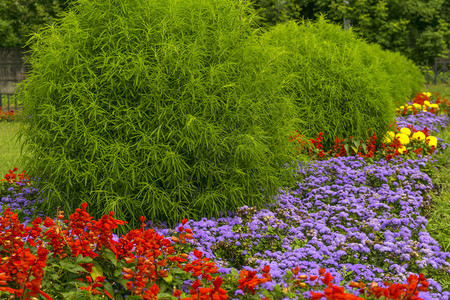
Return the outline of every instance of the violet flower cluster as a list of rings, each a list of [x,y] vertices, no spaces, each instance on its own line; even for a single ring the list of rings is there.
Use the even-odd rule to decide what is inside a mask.
[[[364,281],[369,282],[374,281],[382,285],[382,281],[406,282],[408,274],[438,270],[445,276],[450,276],[450,253],[444,251],[425,229],[427,221],[421,214],[421,210],[428,200],[427,195],[433,186],[428,175],[420,171],[420,167],[426,165],[428,159],[413,160],[381,161],[369,164],[359,157],[346,157],[314,162],[309,165],[301,165],[298,170],[299,180],[297,189],[281,190],[276,203],[259,210],[255,208],[243,207],[235,214],[215,219],[205,219],[188,223],[197,241],[194,245],[221,266],[220,272],[229,273],[232,267],[260,271],[266,265],[270,265],[274,282],[265,283],[264,287],[271,289],[277,283],[283,284],[283,276],[292,268],[299,266],[303,273],[317,275],[318,268],[325,268],[336,278],[336,282]],[[422,299],[445,299],[450,293],[443,291],[438,283],[430,279],[430,293],[421,293]],[[162,234],[169,234],[168,229],[158,229]]]
[[[41,203],[45,200],[40,196],[40,191],[32,186],[22,182],[15,183],[17,187],[12,186],[8,188],[8,193],[5,195],[1,195],[0,204],[0,214],[3,214],[3,211],[8,207],[14,212],[19,212],[19,218],[23,220],[23,224],[27,224],[33,219],[38,216],[42,218],[46,218],[42,212],[37,213],[36,209],[40,203]]]
[[[433,113],[421,111],[415,115],[411,115],[401,116],[396,117],[397,125],[401,128],[405,127],[408,125],[413,125],[416,130],[422,130],[426,127],[433,132],[438,132],[442,129],[447,127],[450,123],[450,116],[445,114],[434,115]]]

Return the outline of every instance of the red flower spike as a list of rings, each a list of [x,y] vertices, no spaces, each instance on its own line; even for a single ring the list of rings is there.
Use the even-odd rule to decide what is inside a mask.
[[[265,268],[262,269],[262,272],[266,273],[270,272],[270,267],[271,266],[267,265],[263,267]]]
[[[179,298],[180,297],[182,292],[180,290],[174,289],[173,294],[175,297]]]
[[[203,255],[203,254],[202,252],[195,249],[194,249],[193,253],[195,257],[198,257],[196,258],[201,259]]]
[[[331,274],[327,272],[321,280],[325,285],[329,285],[334,278]]]
[[[324,296],[325,298],[325,295],[321,293],[314,292],[310,292],[311,294],[311,300],[319,300],[323,298]]]

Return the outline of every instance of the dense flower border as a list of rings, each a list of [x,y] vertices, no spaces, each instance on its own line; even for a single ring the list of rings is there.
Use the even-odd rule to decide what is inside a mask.
[[[93,299],[104,294],[112,300],[122,290],[122,294],[131,295],[126,299],[228,299],[227,290],[221,287],[236,288],[243,292],[247,299],[258,298],[257,292],[268,295],[263,299],[268,299],[269,293],[258,286],[271,280],[270,266],[264,266],[262,276],[257,276],[257,271],[240,270],[239,278],[221,277],[217,276],[218,270],[214,262],[203,256],[202,251],[193,250],[194,259],[189,259],[190,248],[185,241],[193,238],[193,231],[183,226],[188,220],[182,220],[183,225],[179,227],[177,236],[173,235],[170,240],[150,229],[145,229],[145,217],[141,217],[141,228],[131,231],[117,241],[113,240],[113,230],[127,222],[114,219],[112,212],[95,222],[86,211],[87,204],[83,203],[80,209],[70,216],[70,220],[64,220],[63,212],[59,213],[56,221],[49,218],[43,220],[37,216],[27,228],[19,222],[18,215],[12,213],[8,207],[0,219],[0,253],[1,257],[0,272],[0,292],[16,296],[20,299],[32,299],[40,294],[46,299],[57,299],[56,295],[66,298],[88,296]],[[295,296],[295,290],[311,290],[311,299],[379,299],[383,297],[390,299],[418,299],[419,291],[428,291],[428,283],[423,275],[409,275],[408,284],[387,284],[385,288],[379,286],[374,282],[368,287],[362,282],[351,282],[350,287],[357,289],[364,298],[345,292],[344,288],[332,284],[333,276],[324,269],[320,269],[319,276],[300,275],[298,266],[287,275],[290,285],[282,290],[278,287],[279,296]],[[176,288],[177,283],[181,278],[194,280],[188,294]],[[310,285],[304,282],[307,278],[314,283]],[[60,287],[55,296],[55,285]],[[106,269],[104,265],[109,265],[112,269]]]
[[[26,173],[16,174],[17,168],[11,170],[0,183],[4,214],[0,221],[2,228],[0,232],[0,293],[21,299],[43,298],[48,299],[102,299],[106,297],[113,299],[224,299],[231,297],[242,299],[419,299],[426,295],[430,285],[434,293],[439,287],[432,279],[429,283],[422,274],[417,276],[406,270],[401,261],[410,261],[414,270],[420,270],[426,266],[449,271],[446,256],[421,229],[427,223],[418,215],[427,191],[432,185],[428,177],[415,168],[414,164],[427,167],[427,156],[445,148],[445,144],[429,135],[428,125],[442,115],[430,110],[405,115],[406,126],[399,126],[384,136],[381,149],[377,149],[375,135],[364,143],[357,139],[335,140],[335,145],[326,155],[320,156],[322,134],[316,139],[294,139],[315,158],[329,158],[309,167],[303,166],[298,171],[304,179],[297,189],[280,195],[280,206],[258,211],[244,207],[234,216],[215,220],[189,221],[184,219],[175,232],[141,218],[141,228],[119,238],[112,233],[115,228],[126,223],[115,219],[111,213],[94,222],[87,212],[85,203],[66,221],[63,212],[59,212],[56,219],[40,217],[30,220],[31,211],[42,201]],[[387,281],[373,281],[369,284],[344,280],[347,272],[351,269],[353,280],[376,278],[366,272],[357,272],[364,265],[352,265],[338,261],[353,253],[362,257],[367,249],[383,255],[389,253],[389,265],[407,277],[393,277]],[[322,262],[334,260],[335,267],[328,271],[312,261],[305,270],[298,266],[281,263],[283,270],[272,263],[270,257],[286,257],[296,252],[295,247],[300,247],[306,254],[319,259],[334,254]],[[345,206],[361,205],[370,209],[362,218],[369,218],[370,222],[357,230],[343,226],[350,215]],[[340,232],[332,232],[320,222],[327,218],[338,230],[347,231],[344,243],[327,245],[326,236],[340,240]],[[264,254],[267,258],[254,260],[253,255],[278,239],[283,243]],[[287,236],[286,229],[298,221],[295,213],[302,219],[301,225],[293,228],[295,235]],[[231,264],[242,267],[230,268],[220,259],[231,256]],[[440,128],[448,123],[448,115],[440,119]],[[382,239],[376,232],[381,226],[385,229]],[[318,240],[317,230],[326,234]],[[375,161],[381,155],[385,164]],[[294,213],[290,216],[285,215],[288,208]],[[400,257],[391,256],[401,249]],[[410,125],[412,118],[420,124]],[[397,159],[416,159],[402,162]],[[373,190],[366,188],[366,184],[373,186]],[[356,199],[345,203],[344,199]],[[330,199],[333,209],[327,204]],[[340,283],[334,286],[333,279]],[[301,198],[299,203],[293,196]],[[308,207],[316,207],[312,212]],[[356,247],[360,239],[361,247]]]
[[[4,111],[3,112],[2,107],[0,107],[0,122],[4,121],[7,122],[12,122],[16,120],[17,118],[21,116],[21,114],[20,112],[16,112],[12,110],[10,111]]]
[[[295,131],[288,141],[293,143],[294,151],[295,155],[307,155],[313,159],[320,160],[325,160],[335,157],[340,157],[357,156],[372,160],[385,159],[388,161],[395,157],[401,156],[409,158],[415,158],[433,154],[439,145],[440,150],[445,149],[446,145],[441,144],[442,140],[430,135],[430,131],[436,132],[447,126],[449,122],[448,114],[448,99],[443,99],[439,96],[433,100],[430,93],[419,93],[413,100],[412,104],[406,104],[396,110],[400,117],[392,126],[393,130],[386,133],[381,142],[377,144],[378,137],[374,134],[365,140],[358,138],[350,137],[342,139],[335,137],[334,144],[331,149],[325,150],[322,144],[324,137],[324,133],[320,132],[316,138],[308,138]],[[425,124],[426,126],[419,126]]]

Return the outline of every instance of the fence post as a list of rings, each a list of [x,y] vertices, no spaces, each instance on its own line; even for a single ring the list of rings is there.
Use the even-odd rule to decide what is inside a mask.
[[[433,67],[434,75],[433,84],[437,85],[437,80],[438,78],[440,73],[442,73],[442,81],[443,83],[447,83],[446,71],[448,74],[448,69],[449,59],[441,59],[435,58],[435,63]]]

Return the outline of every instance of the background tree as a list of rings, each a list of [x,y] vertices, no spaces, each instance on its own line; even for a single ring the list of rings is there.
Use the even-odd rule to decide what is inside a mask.
[[[0,47],[23,47],[31,34],[37,32],[40,28],[46,24],[52,23],[59,16],[62,11],[67,9],[69,5],[68,0],[2,0],[0,3]]]
[[[326,14],[327,18],[338,24],[343,24],[344,19],[349,20],[354,31],[367,40],[381,45],[385,49],[400,52],[417,63],[422,65],[435,63],[433,58],[447,54],[449,47],[449,18],[448,11],[450,5],[448,0],[325,0],[256,0],[254,5],[258,8],[262,17],[268,19],[262,24],[271,25],[291,19],[316,19],[320,13]]]
[[[254,5],[260,12],[260,25],[271,26],[288,20],[311,19],[316,19],[319,13],[324,13],[332,21],[339,24],[343,23],[344,18],[350,21],[354,31],[370,42],[378,43],[385,49],[400,52],[420,65],[433,64],[434,58],[448,53],[450,36],[449,31],[449,0],[255,0]],[[22,47],[32,34],[46,24],[53,23],[63,10],[67,10],[71,2],[67,0],[1,0],[0,5],[0,47]]]

